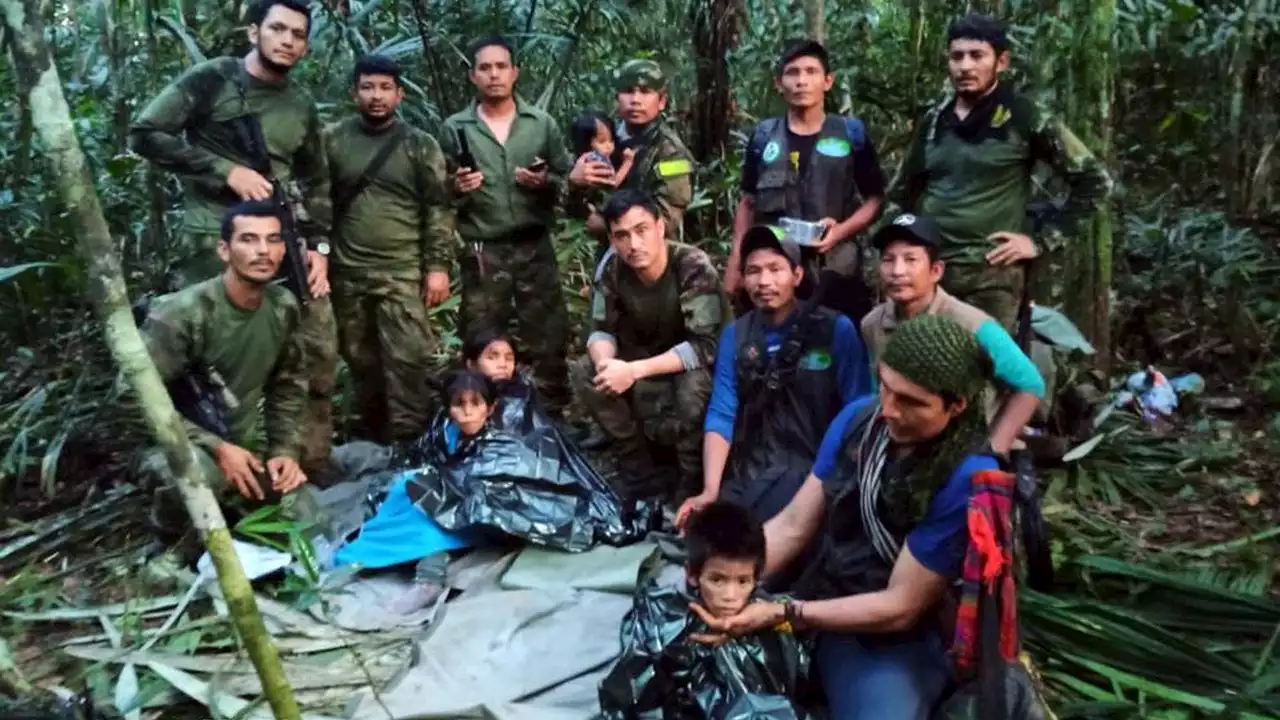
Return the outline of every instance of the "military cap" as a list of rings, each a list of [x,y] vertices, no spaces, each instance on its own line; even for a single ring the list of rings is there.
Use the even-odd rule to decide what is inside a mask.
[[[617,71],[615,75],[615,86],[617,90],[625,90],[635,87],[642,87],[659,91],[665,89],[666,79],[662,69],[658,63],[652,60],[644,59],[632,59],[623,64]]]

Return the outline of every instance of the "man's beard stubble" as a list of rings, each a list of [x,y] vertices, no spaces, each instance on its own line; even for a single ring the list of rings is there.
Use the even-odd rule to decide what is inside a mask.
[[[269,71],[281,75],[287,75],[292,69],[293,65],[284,65],[273,60],[262,50],[261,43],[256,47],[259,63]]]

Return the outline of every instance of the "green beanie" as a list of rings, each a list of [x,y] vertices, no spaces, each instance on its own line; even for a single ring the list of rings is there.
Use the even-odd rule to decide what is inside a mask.
[[[988,380],[990,363],[977,341],[974,334],[950,318],[931,315],[921,315],[904,323],[892,333],[880,361],[903,375],[909,380],[935,394],[947,393],[969,399],[976,397],[983,389]]]

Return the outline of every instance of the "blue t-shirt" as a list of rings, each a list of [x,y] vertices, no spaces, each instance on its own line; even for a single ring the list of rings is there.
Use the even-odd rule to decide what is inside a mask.
[[[907,535],[906,544],[917,561],[931,571],[947,578],[959,578],[969,538],[967,520],[967,510],[972,491],[972,478],[977,472],[1000,469],[995,457],[983,455],[970,455],[964,459],[934,496],[924,517]],[[813,467],[813,474],[824,483],[835,479],[839,458],[844,446],[844,437],[850,426],[875,399],[867,396],[847,405],[832,422],[825,435]]]
[[[718,434],[732,443],[735,416],[738,408],[736,354],[737,350],[736,323],[731,323],[722,333],[718,347],[712,394],[704,423],[704,432]],[[847,403],[870,392],[872,384],[866,350],[860,335],[846,316],[838,315],[834,325],[831,349],[842,401]],[[781,326],[765,326],[766,352],[771,357],[779,350],[792,323],[799,319],[799,312],[793,312]]]

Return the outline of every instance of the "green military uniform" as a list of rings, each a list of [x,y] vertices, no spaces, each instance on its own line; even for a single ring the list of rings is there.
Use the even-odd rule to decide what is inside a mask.
[[[183,179],[185,187],[184,237],[171,273],[175,289],[218,273],[222,268],[215,251],[224,210],[240,200],[225,183],[232,167],[253,165],[228,122],[247,113],[257,114],[265,138],[273,178],[301,195],[307,212],[298,214],[299,233],[314,247],[328,238],[331,218],[329,177],[321,140],[320,120],[313,100],[295,85],[266,83],[246,72],[242,59],[224,57],[200,63],[182,74],[145,108],[130,131],[130,149]],[[327,464],[332,435],[332,403],[338,354],[335,322],[328,297],[311,301],[303,318],[309,396],[302,465],[313,472]]]
[[[1024,96],[1000,86],[975,106],[962,122],[954,113],[954,96],[930,108],[918,122],[904,163],[887,196],[891,204],[885,215],[892,218],[902,211],[931,216],[940,224],[943,235],[942,259],[949,264],[943,283],[952,294],[990,314],[1009,330],[1015,323],[1025,277],[1024,267],[990,267],[983,257],[997,245],[987,237],[997,231],[1024,232],[1029,228],[1025,209],[1032,193],[1031,174],[1036,161],[1050,165],[1071,188],[1064,214],[1072,221],[1083,218],[1110,192],[1111,180],[1099,161],[1056,117]]]
[[[330,275],[333,283],[333,301],[342,353],[350,369],[362,426],[368,437],[382,443],[415,437],[425,430],[435,399],[430,360],[437,343],[429,325],[423,290],[424,274],[430,271],[449,272],[453,250],[454,216],[446,180],[445,159],[438,143],[429,135],[398,120],[389,127],[371,131],[361,117],[353,117],[327,128],[324,138],[335,198],[334,248]],[[340,202],[360,183],[375,155],[391,142],[396,148],[368,179],[363,191],[344,205]]]
[[[555,253],[550,236],[558,197],[573,165],[555,120],[533,105],[516,99],[516,114],[505,143],[499,143],[478,115],[475,104],[447,119],[441,141],[452,171],[458,167],[459,146],[456,138],[462,133],[484,183],[477,190],[456,197],[458,231],[465,244],[460,259],[462,282],[461,330],[465,335],[484,325],[506,330],[514,316],[517,328],[515,334],[532,364],[538,388],[550,409],[559,410],[569,402],[565,358],[568,335],[568,322]],[[548,162],[547,185],[533,190],[515,183],[515,168],[531,166],[538,157]]]
[[[656,283],[647,286],[617,255],[606,262],[593,306],[589,344],[606,341],[614,343],[618,360],[631,361],[657,356],[674,349],[684,363],[684,372],[638,380],[627,394],[616,396],[599,393],[594,386],[595,369],[588,355],[582,356],[570,367],[575,392],[599,424],[618,443],[623,469],[644,479],[652,467],[649,443],[675,447],[680,473],[678,485],[659,488],[619,488],[625,494],[636,494],[655,489],[681,498],[697,492],[701,486],[702,425],[712,388],[712,373],[719,337],[731,316],[719,277],[705,251],[671,242],[666,270]]]
[[[227,441],[253,452],[263,460],[281,456],[300,459],[307,390],[299,303],[287,289],[277,285],[268,286],[261,306],[249,311],[232,304],[220,275],[156,300],[142,329],[143,339],[162,379],[168,381],[183,375],[192,366],[215,371],[223,384],[230,437],[222,438],[188,420],[185,424],[196,452],[202,479],[225,494],[234,492],[214,462],[214,450]],[[173,492],[174,478],[162,451],[154,448],[144,451],[136,461],[135,472],[140,482],[157,490],[156,516],[174,520],[183,516],[179,500]]]

